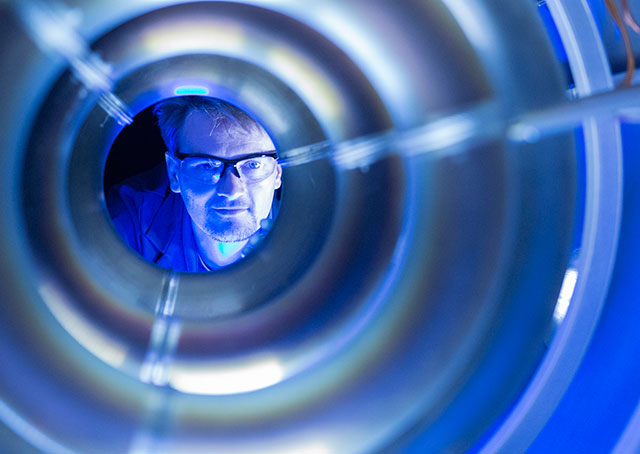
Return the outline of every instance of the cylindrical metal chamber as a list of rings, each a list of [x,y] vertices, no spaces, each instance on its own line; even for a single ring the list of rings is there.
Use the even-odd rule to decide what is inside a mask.
[[[123,127],[98,103],[104,93],[86,86],[81,61],[61,57],[58,35],[25,27],[32,3],[0,6],[5,42],[0,60],[15,70],[2,72],[0,268],[0,350],[4,368],[0,376],[0,419],[38,450],[49,452],[399,453],[462,452],[477,448],[515,404],[540,365],[554,334],[553,313],[571,253],[577,191],[575,147],[571,136],[559,135],[529,144],[509,141],[505,132],[514,117],[565,101],[566,84],[533,3],[495,0],[367,1],[124,2],[75,1],[53,21],[67,31],[73,25],[91,44],[84,57],[108,63],[111,91],[134,115],[185,87],[198,87],[251,113],[266,129],[283,152],[323,141],[330,144],[323,156],[284,168],[281,209],[271,232],[247,258],[218,272],[205,274],[176,273],[150,265],[125,246],[114,229],[106,208],[102,178],[109,149]],[[367,146],[384,152],[370,156]]]

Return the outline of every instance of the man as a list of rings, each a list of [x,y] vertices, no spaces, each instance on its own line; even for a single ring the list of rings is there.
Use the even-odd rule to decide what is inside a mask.
[[[130,246],[147,259],[161,266],[179,271],[202,272],[220,268],[235,262],[244,256],[264,223],[270,219],[274,193],[281,185],[281,168],[277,161],[275,147],[265,130],[243,111],[221,100],[203,97],[188,96],[168,99],[158,104],[154,109],[163,138],[168,150],[165,154],[166,169],[158,168],[129,180],[110,191],[108,199],[109,209],[116,228]]]

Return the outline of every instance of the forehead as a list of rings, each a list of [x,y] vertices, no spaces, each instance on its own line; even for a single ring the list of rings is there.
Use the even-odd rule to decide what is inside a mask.
[[[201,111],[192,111],[187,116],[183,126],[177,135],[179,151],[186,154],[205,154],[219,157],[232,158],[238,157],[243,155],[274,150],[274,145],[266,132],[260,127],[250,129],[250,131],[246,131],[239,125],[233,128],[229,128],[225,124],[214,129],[211,115]]]

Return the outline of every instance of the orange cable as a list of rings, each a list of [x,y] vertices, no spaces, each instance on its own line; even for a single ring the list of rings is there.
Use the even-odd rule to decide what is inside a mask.
[[[620,30],[625,46],[627,57],[627,66],[625,78],[621,84],[623,86],[630,86],[632,82],[635,69],[635,58],[632,47],[629,34],[619,10],[614,0],[604,0],[608,10]]]
[[[626,23],[635,33],[640,34],[640,26],[633,16],[629,4],[629,0],[621,0],[621,4],[623,13],[624,20]]]

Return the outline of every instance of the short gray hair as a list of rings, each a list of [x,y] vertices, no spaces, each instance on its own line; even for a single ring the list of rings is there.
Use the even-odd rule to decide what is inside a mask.
[[[259,131],[267,135],[262,126],[246,113],[235,106],[220,99],[201,96],[182,96],[166,99],[155,105],[153,112],[157,119],[161,134],[166,146],[171,153],[175,153],[177,144],[177,136],[190,112],[198,110],[208,114],[211,118],[212,124],[212,130],[219,128],[224,128],[225,132],[232,136],[241,136],[254,133]]]

